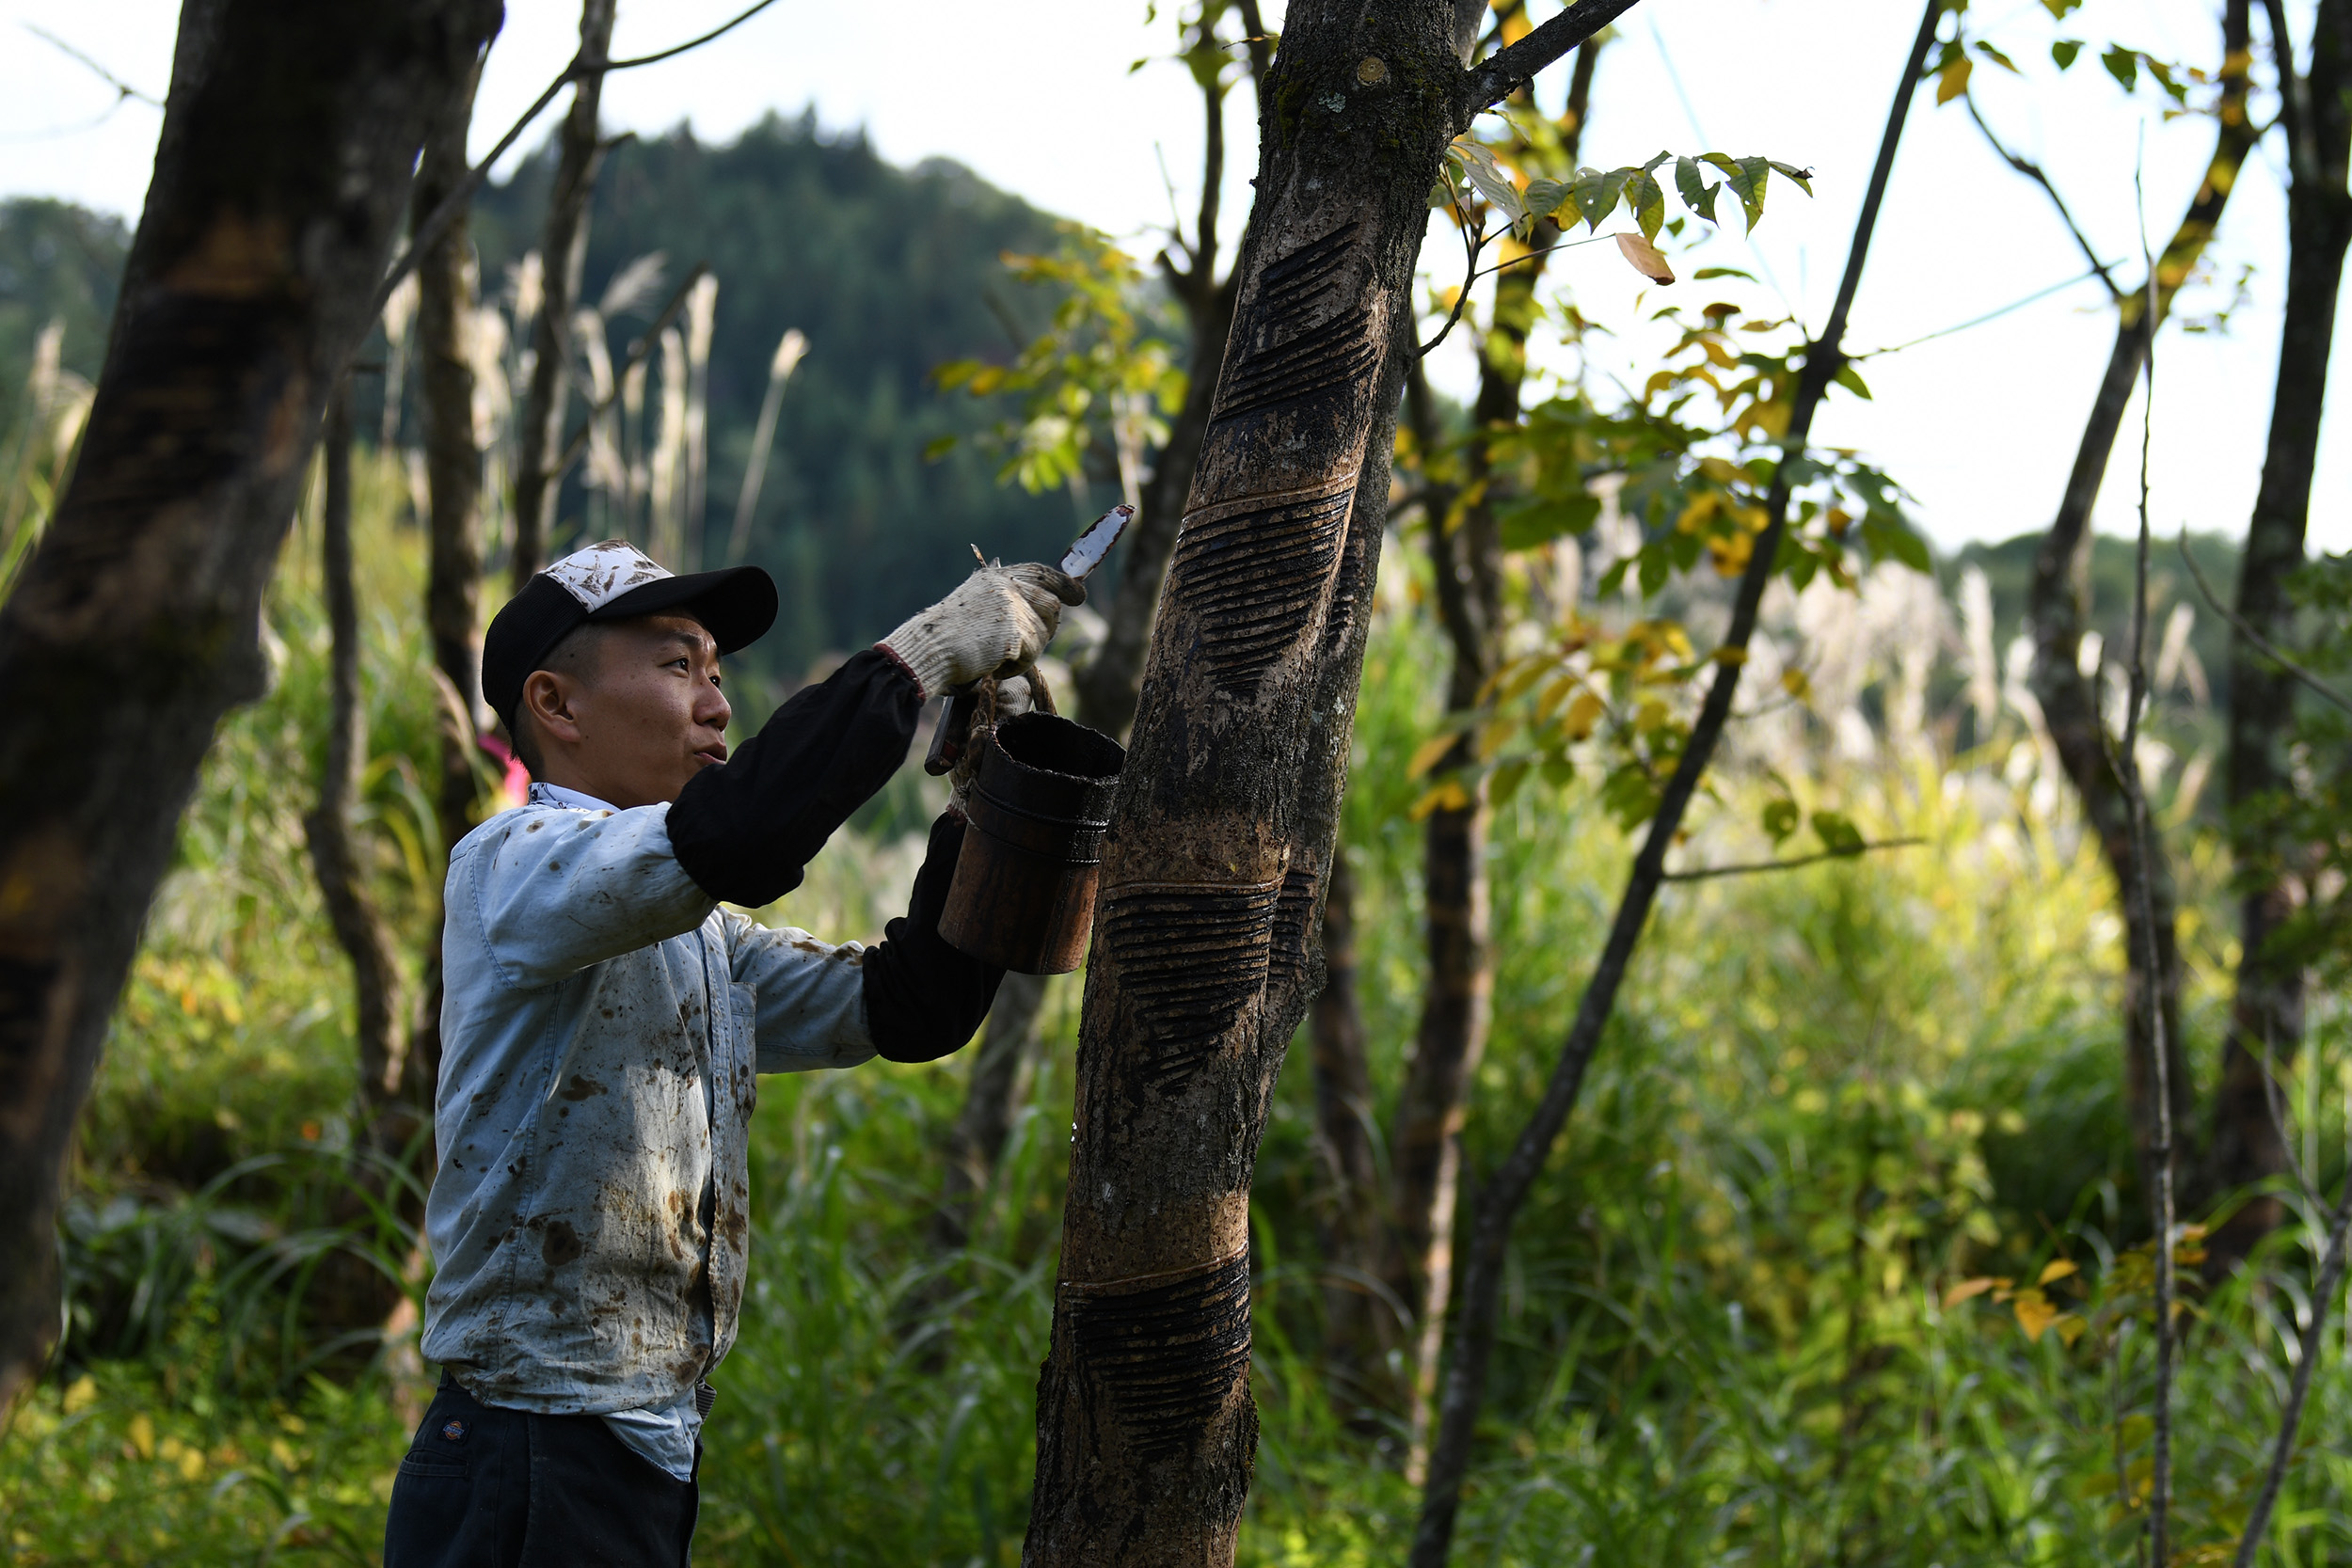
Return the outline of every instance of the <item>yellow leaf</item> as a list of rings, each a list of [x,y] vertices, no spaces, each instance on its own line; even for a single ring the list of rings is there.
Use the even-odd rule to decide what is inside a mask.
[[[1418,779],[1428,772],[1454,746],[1459,737],[1448,731],[1432,737],[1417,749],[1408,764],[1408,778]]]
[[[64,1414],[72,1416],[94,1403],[99,1393],[93,1376],[85,1374],[69,1386],[64,1395],[62,1404]]]
[[[299,1459],[295,1452],[283,1437],[272,1437],[269,1447],[269,1452],[272,1459],[282,1470],[292,1472],[299,1467]]]
[[[127,1434],[130,1442],[141,1459],[152,1459],[156,1447],[153,1424],[151,1418],[145,1412],[135,1414],[128,1424]]]
[[[1710,657],[1717,664],[1730,666],[1742,666],[1748,661],[1749,654],[1747,648],[1724,644],[1715,649]]]
[[[1578,689],[1578,679],[1572,674],[1562,674],[1548,684],[1538,695],[1535,707],[1538,722],[1549,721]]]
[[[1461,810],[1470,805],[1470,799],[1459,781],[1449,779],[1425,793],[1410,811],[1410,819],[1416,822],[1422,821],[1438,809]]]
[[[1672,285],[1677,277],[1660,251],[1640,234],[1620,232],[1614,236],[1617,245],[1628,263],[1644,276],[1659,285]]]
[[[1562,727],[1571,739],[1581,740],[1589,736],[1606,710],[1605,704],[1599,696],[1589,689],[1580,692],[1569,707]]]
[[[2087,1323],[2078,1315],[2071,1312],[2062,1314],[2053,1322],[2052,1328],[2069,1348],[2076,1343],[2087,1330]]]
[[[1808,678],[1803,671],[1795,668],[1788,668],[1782,673],[1780,679],[1783,688],[1791,697],[1800,702],[1808,702],[1810,697],[1810,687]]]
[[[1939,105],[1948,103],[1966,90],[1972,69],[1972,61],[1964,55],[1959,55],[1940,72],[1936,99]]]
[[[1995,1288],[1995,1279],[1980,1276],[1958,1282],[1947,1290],[1943,1299],[1943,1307],[1947,1309]]]
[[[2059,1259],[2053,1260],[2042,1269],[2037,1280],[2037,1285],[2046,1285],[2056,1280],[2078,1274],[2078,1266],[2071,1260]]]
[[[2050,1304],[2046,1296],[2040,1290],[2024,1290],[2016,1292],[2012,1306],[2020,1326],[2030,1341],[2037,1340],[2059,1315],[2058,1309]]]
[[[1724,499],[1720,492],[1708,491],[1696,496],[1685,508],[1677,522],[1677,531],[1688,533],[1699,531],[1720,508]]]

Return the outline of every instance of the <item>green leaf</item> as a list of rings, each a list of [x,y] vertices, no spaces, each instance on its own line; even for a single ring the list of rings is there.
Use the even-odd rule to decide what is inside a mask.
[[[2082,0],[2041,0],[2044,7],[2056,20],[2062,20],[2082,4]]]
[[[2010,58],[1989,42],[1979,40],[1975,46],[1979,55],[1990,60],[2014,74],[2022,74]]]
[[[1756,281],[1754,275],[1742,269],[1725,266],[1710,266],[1698,269],[1692,275],[1694,280],[1707,280],[1724,277],[1738,277],[1751,281]]]
[[[1923,574],[1932,570],[1932,560],[1925,541],[1893,515],[1874,510],[1862,520],[1861,531],[1865,544],[1875,557],[1898,562]]]
[[[1599,223],[1607,218],[1621,198],[1626,182],[1636,171],[1629,167],[1610,171],[1581,170],[1570,188],[1570,196],[1581,218],[1597,235]]]
[[[1600,499],[1586,493],[1563,499],[1536,499],[1504,509],[1500,518],[1502,546],[1506,551],[1534,547],[1567,534],[1582,534],[1592,528],[1599,516]]]
[[[1563,182],[1547,179],[1533,180],[1524,194],[1525,209],[1531,215],[1539,217],[1549,215],[1559,209],[1568,193],[1568,185]]]
[[[1498,806],[1508,801],[1523,783],[1531,767],[1527,761],[1515,759],[1499,764],[1494,769],[1489,782],[1489,799],[1491,803]]]
[[[1654,242],[1664,219],[1664,193],[1653,172],[1672,155],[1662,151],[1630,178],[1626,185],[1625,201],[1634,216],[1645,242]]]
[[[1830,812],[1815,812],[1811,817],[1811,825],[1827,850],[1834,854],[1856,854],[1863,851],[1865,844],[1862,834],[1847,817],[1840,814]]]
[[[937,437],[926,444],[922,451],[921,457],[926,463],[934,462],[942,458],[954,449],[960,437],[952,434]]]
[[[1854,365],[1850,361],[1841,367],[1835,379],[1836,384],[1844,387],[1866,401],[1872,401],[1872,395]]]
[[[1714,198],[1719,187],[1707,184],[1696,160],[1684,155],[1676,161],[1675,177],[1677,192],[1686,207],[1710,223],[1718,223],[1714,211]]]
[[[1489,205],[1515,227],[1527,218],[1527,208],[1514,182],[1499,166],[1490,149],[1466,136],[1450,143],[1445,156],[1458,167]]]
[[[2074,62],[2083,45],[2080,40],[2063,39],[2052,42],[2050,49],[2052,57],[2058,69],[2061,71],[2068,70]]]
[[[1813,196],[1811,182],[1815,172],[1809,168],[1801,168],[1774,160],[1769,163],[1771,167],[1798,185],[1809,197]]]
[[[1762,812],[1762,828],[1777,847],[1794,832],[1801,820],[1800,809],[1794,800],[1782,799],[1767,801]]]
[[[1936,104],[1941,105],[1960,97],[1966,91],[1974,64],[1963,55],[1956,57],[1938,73],[1938,84],[1935,95]]]
[[[1703,161],[1712,164],[1726,174],[1726,186],[1740,202],[1745,212],[1747,229],[1751,231],[1761,216],[1771,168],[1770,160],[1760,157],[1736,159],[1722,153],[1703,154]]]
[[[2106,50],[2101,58],[2101,63],[2127,92],[2136,91],[2138,55],[2135,51],[2117,45]]]

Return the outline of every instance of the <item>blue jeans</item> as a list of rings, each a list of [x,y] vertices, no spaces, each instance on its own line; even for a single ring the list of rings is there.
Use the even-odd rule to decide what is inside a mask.
[[[398,1470],[387,1521],[384,1568],[686,1568],[699,1499],[695,1482],[676,1480],[625,1446],[598,1417],[541,1415],[484,1405],[445,1376]]]

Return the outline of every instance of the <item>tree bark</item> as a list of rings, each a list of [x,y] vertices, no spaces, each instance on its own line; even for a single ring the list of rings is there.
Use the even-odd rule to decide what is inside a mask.
[[[1447,1373],[1409,1568],[1442,1568],[1448,1558],[1492,1356],[1507,1249],[1515,1221],[1580,1095],[1582,1082],[1664,877],[1664,860],[1726,723],[1787,521],[1790,498],[1788,457],[1804,451],[1818,405],[1846,361],[1841,343],[1909,109],[1935,35],[1946,0],[1928,0],[1889,114],[1836,298],[1820,340],[1809,345],[1794,394],[1781,461],[1766,502],[1767,518],[1740,580],[1723,646],[1732,657],[1719,658],[1697,718],[1635,859],[1608,936],[1541,1101],[1479,1196],[1470,1241],[1454,1355]]]
[[[2180,973],[2174,878],[2162,838],[2149,834],[2144,896],[2133,851],[2132,815],[2101,710],[2097,677],[2081,673],[2078,657],[2087,611],[2084,588],[2091,513],[2137,375],[2153,334],[2214,233],[2254,135],[2246,112],[2249,0],[2229,0],[2223,18],[2224,94],[2209,173],[2157,261],[2153,315],[2146,287],[2119,296],[2116,336],[2057,516],[2036,551],[2027,602],[2034,649],[2030,679],[2061,761],[2116,881],[2126,931],[2124,1077],[2128,1113],[2145,1192],[2155,1192],[2149,1156],[2156,1128],[2151,1024],[2161,1018],[2173,1126],[2188,1128],[2195,1099],[2179,1026]],[[2179,1137],[2171,1160],[2176,1173],[2189,1162],[2186,1137]]]
[[[594,190],[605,149],[598,133],[602,72],[593,70],[577,79],[569,110],[560,131],[558,159],[549,196],[542,244],[543,303],[532,328],[533,365],[518,420],[511,582],[517,594],[543,565],[561,481],[554,459],[561,452],[571,357],[571,317],[580,294]],[[584,65],[595,66],[608,58],[617,0],[582,0],[579,55]]]
[[[1136,517],[1122,539],[1122,565],[1106,611],[1104,641],[1073,677],[1076,720],[1115,737],[1125,736],[1136,714],[1144,657],[1184,497],[1188,494],[1232,318],[1234,277],[1216,278],[1218,216],[1224,164],[1223,85],[1203,84],[1206,131],[1201,200],[1195,230],[1184,267],[1163,253],[1162,270],[1189,324],[1191,340],[1186,397],[1142,491]],[[950,1164],[934,1235],[945,1245],[962,1245],[972,1202],[993,1176],[1026,1064],[1036,1046],[1035,1026],[1045,981],[1012,974],[993,1006],[988,1038],[968,1082],[966,1102],[950,1141]],[[1263,30],[1254,2],[1243,7],[1246,37],[1256,39]],[[1248,45],[1253,83],[1263,77],[1263,39]]]
[[[1326,978],[1311,1010],[1316,1149],[1324,1185],[1314,1208],[1323,1266],[1327,1363],[1337,1389],[1373,1410],[1389,1406],[1386,1356],[1404,1342],[1410,1316],[1382,1277],[1383,1193],[1373,1136],[1375,1112],[1365,1027],[1356,991],[1355,879],[1344,850],[1335,847],[1330,863],[1320,934]]]
[[[429,498],[429,561],[424,610],[440,689],[440,771],[435,800],[444,854],[470,831],[476,796],[477,708],[480,698],[480,594],[483,568],[480,506],[483,467],[473,421],[474,379],[469,350],[476,280],[468,214],[459,213],[420,257],[417,344],[420,401]],[[411,197],[411,226],[421,226],[469,177],[467,142],[479,66],[471,79],[446,102],[426,137]],[[410,1096],[432,1104],[440,1059],[439,1018],[442,997],[440,930],[437,920],[426,953],[422,1006],[414,1024],[407,1062]]]
[[[2240,618],[2281,646],[2294,641],[2288,577],[2302,564],[2338,300],[2352,228],[2352,197],[2347,196],[2347,145],[2352,142],[2352,0],[2322,0],[2315,11],[2312,62],[2283,117],[2290,147],[2289,245],[2285,306],[2265,463],[2241,560],[2236,608]],[[2285,1175],[2291,1167],[2264,1056],[2282,1069],[2295,1061],[2304,1030],[2305,984],[2301,962],[2270,941],[2295,906],[2294,847],[2265,828],[2263,803],[2289,786],[2285,748],[2295,715],[2295,679],[2238,633],[2232,643],[2228,777],[2240,883],[2241,958],[2213,1121],[2205,1185],[2217,1194]],[[2207,1272],[2216,1277],[2234,1268],[2284,1217],[2277,1196],[2254,1196],[2215,1229],[2207,1244]],[[2285,80],[2296,71],[2281,5],[2270,8],[2274,56]]]
[[[1394,1220],[1384,1273],[1389,1288],[1415,1314],[1415,1348],[1406,1395],[1408,1482],[1422,1481],[1453,1277],[1454,1242],[1468,1100],[1491,1025],[1493,974],[1486,847],[1489,814],[1483,778],[1464,778],[1467,804],[1437,806],[1424,820],[1425,938],[1429,967],[1423,1006],[1391,1132]],[[1480,379],[1463,452],[1466,505],[1452,487],[1434,487],[1426,511],[1438,619],[1451,647],[1446,719],[1458,723],[1476,711],[1501,655],[1503,557],[1492,483],[1491,435],[1518,424],[1536,286],[1547,258],[1540,251],[1561,239],[1561,230],[1547,218],[1532,239],[1537,254],[1498,273],[1491,325],[1480,347]],[[1589,40],[1579,50],[1569,97],[1564,157],[1573,168],[1600,43]],[[1425,388],[1414,378],[1415,431],[1426,462],[1441,438]],[[1435,768],[1435,777],[1461,770],[1475,761],[1468,730]]]
[[[1259,197],[1241,255],[1235,322],[1153,636],[1120,800],[1107,840],[1082,1025],[1072,1163],[1051,1352],[1040,1381],[1037,1479],[1025,1560],[1037,1565],[1229,1563],[1254,1456],[1257,1419],[1249,1393],[1248,1190],[1273,1085],[1288,1042],[1323,979],[1312,938],[1333,842],[1387,489],[1395,409],[1413,319],[1412,277],[1442,150],[1473,115],[1629,8],[1631,0],[1584,0],[1475,72],[1462,65],[1482,7],[1413,0],[1375,8],[1314,0],[1292,8],[1262,103]]]
[[[263,685],[258,633],[262,594],[301,487],[326,394],[365,333],[426,123],[469,76],[500,15],[485,0],[384,0],[370,6],[320,6],[278,0],[192,0],[183,9],[158,154],[77,468],[45,539],[0,620],[0,1405],[28,1386],[56,1331],[54,1218],[63,1157],[148,907],[217,720]]]
[[[330,629],[330,711],[318,801],[305,821],[310,849],[332,928],[354,969],[360,1097],[371,1124],[399,1095],[405,1042],[401,1027],[401,976],[397,945],[371,893],[357,841],[355,800],[367,753],[366,722],[359,687],[359,633],[351,536],[351,426],[347,380],[331,393],[325,417],[325,487],[322,524],[323,579]]]

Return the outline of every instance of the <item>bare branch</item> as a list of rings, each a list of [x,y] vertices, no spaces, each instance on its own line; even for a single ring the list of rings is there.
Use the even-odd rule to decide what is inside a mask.
[[[487,179],[493,167],[565,86],[585,76],[605,74],[661,62],[714,40],[774,4],[775,0],[759,0],[719,26],[692,40],[649,55],[604,62],[590,61],[578,55],[540,94],[485,157],[413,232],[408,245],[388,269],[372,304],[371,317],[380,314],[393,289],[464,210]]]
[[[2053,182],[2038,164],[2011,150],[1999,138],[1979,110],[1973,93],[1963,92],[1961,98],[1970,117],[1993,150],[2012,168],[2042,188],[2094,273],[2107,288],[2112,297],[2122,298],[2124,293],[2115,281],[2106,263],[2103,262]]]
[[[2220,602],[2188,548],[2185,528],[2178,534],[2177,546],[2199,590],[2208,605],[2262,653],[2322,698],[2344,712],[2352,715],[2352,701],[2282,651],[2231,609]]]
[[[89,55],[37,24],[25,23],[26,30],[88,69],[117,91],[119,103],[124,100],[134,100],[160,109],[164,106],[160,101],[123,81]]]
[[[1867,852],[1919,846],[1927,840],[1915,836],[1865,843],[1850,848],[1829,849],[1791,858],[1744,863],[1662,873],[1661,879],[1666,882],[1692,882],[1738,875],[1791,869],[1833,860],[1854,859]]]
[[[1262,91],[1272,64],[1274,46],[1278,40],[1264,26],[1258,0],[1239,0],[1239,9],[1246,36],[1241,41],[1248,45],[1249,65],[1254,89]]]
[[[1511,95],[1543,69],[1580,46],[1635,4],[1637,0],[1575,0],[1563,12],[1468,72],[1471,113],[1478,113]]]

